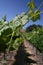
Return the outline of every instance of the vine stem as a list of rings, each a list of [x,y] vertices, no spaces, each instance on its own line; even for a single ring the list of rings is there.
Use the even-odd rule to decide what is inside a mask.
[[[42,2],[39,7],[38,10],[42,7],[43,3],[43,2]]]
[[[30,17],[28,22],[26,22],[23,26],[29,22],[33,17],[39,14],[43,14],[43,11],[39,12],[41,13],[37,13],[37,14]]]
[[[14,35],[14,31],[13,30],[11,38],[9,42],[9,46],[7,50],[8,53],[9,51],[12,43],[12,39]]]

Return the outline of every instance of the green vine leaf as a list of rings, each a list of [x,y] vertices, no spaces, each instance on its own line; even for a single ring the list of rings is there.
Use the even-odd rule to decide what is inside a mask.
[[[40,14],[37,13],[40,13],[40,10],[36,10],[33,15],[34,15],[32,18],[33,23],[34,22],[39,19],[40,19]],[[36,14],[37,14],[37,15],[36,16]]]
[[[33,1],[31,2],[29,2],[28,5],[30,9],[30,10],[34,10],[36,7],[35,2]]]

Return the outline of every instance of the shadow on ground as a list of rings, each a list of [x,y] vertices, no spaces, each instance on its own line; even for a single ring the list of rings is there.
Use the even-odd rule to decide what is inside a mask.
[[[36,62],[28,58],[29,55],[30,57],[30,54],[28,53],[26,53],[25,49],[24,51],[24,46],[22,44],[19,48],[15,57],[16,60],[13,65],[31,65],[31,63],[35,63]]]

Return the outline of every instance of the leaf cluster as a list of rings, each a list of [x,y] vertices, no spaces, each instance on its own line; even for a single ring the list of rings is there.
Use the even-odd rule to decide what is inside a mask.
[[[26,31],[29,33],[25,34],[27,36],[25,36],[27,39],[28,40],[38,49],[42,52],[43,52],[43,27],[39,25],[35,25],[37,26],[34,25],[32,27],[31,25],[28,29],[30,28],[30,30]],[[33,29],[32,30],[32,28],[33,28]]]

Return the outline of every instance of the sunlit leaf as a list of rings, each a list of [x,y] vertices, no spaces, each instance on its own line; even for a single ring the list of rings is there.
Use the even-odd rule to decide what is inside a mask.
[[[13,44],[13,48],[15,48],[15,49],[19,47],[22,42],[23,44],[23,40],[20,36],[20,38],[16,38],[16,39]]]
[[[31,17],[35,14],[34,13],[31,9],[28,13],[28,16]]]
[[[34,17],[33,15],[32,20],[34,22],[38,20],[39,18],[40,20],[40,14],[37,13],[40,13],[40,10],[36,10],[34,13]]]

